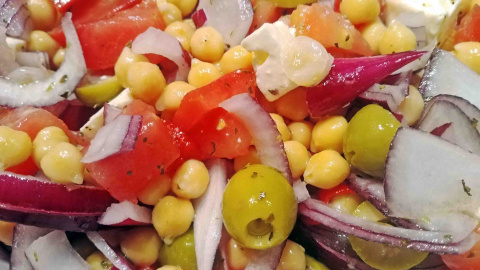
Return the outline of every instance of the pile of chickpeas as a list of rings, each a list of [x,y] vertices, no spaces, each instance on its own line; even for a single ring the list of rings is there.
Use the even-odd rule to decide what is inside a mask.
[[[124,48],[114,67],[115,78],[122,87],[130,89],[132,97],[139,99],[155,107],[165,117],[172,116],[178,108],[184,96],[195,89],[207,85],[222,76],[235,70],[252,68],[253,55],[240,45],[227,48],[220,33],[212,27],[196,28],[191,19],[187,18],[197,4],[197,0],[157,0],[157,6],[167,26],[165,32],[177,38],[184,50],[193,56],[187,82],[177,81],[167,84],[164,76],[158,65],[152,63],[143,55],[134,54],[128,46]],[[283,141],[292,174],[295,179],[303,178],[306,183],[320,189],[331,189],[342,183],[350,173],[350,165],[343,156],[343,140],[349,124],[345,117],[339,115],[310,120],[306,102],[305,88],[296,88],[274,102],[261,101],[274,121]],[[203,195],[210,181],[208,170],[203,162],[191,159],[186,161],[178,168],[173,176],[163,175],[156,179],[137,197],[144,204],[154,206],[152,221],[153,227],[138,227],[127,232],[123,237],[120,245],[123,253],[135,264],[143,267],[152,265],[158,260],[159,252],[163,245],[169,245],[190,229],[194,216],[194,209],[191,201]],[[82,157],[80,150],[69,142],[67,135],[60,128],[48,127],[39,132],[33,142],[26,133],[0,126],[0,139],[9,142],[0,146],[0,159],[3,169],[24,162],[31,154],[35,163],[53,182],[82,184],[91,180],[80,161]],[[416,49],[416,36],[410,29],[397,21],[387,26],[379,19],[380,9],[378,0],[342,0],[340,10],[354,25],[362,25],[359,30],[375,54],[388,54]],[[63,60],[65,52],[46,32],[59,22],[60,16],[50,0],[28,0],[28,5],[36,30],[32,31],[27,46],[27,50],[47,52],[54,65],[58,68]],[[278,269],[303,270],[307,262],[315,259],[305,255],[303,247],[288,240]],[[413,125],[419,118],[423,109],[423,98],[414,85],[409,87],[409,95],[400,105],[399,110],[408,125]],[[463,62],[480,74],[480,42],[465,42],[454,46],[454,54]],[[228,264],[236,269],[244,269],[248,263],[248,250],[231,238],[227,243]],[[358,196],[349,194],[335,197],[330,203],[332,207],[350,214],[362,202]],[[255,146],[250,146],[248,154],[233,158],[234,170],[238,171],[247,165],[260,163]],[[11,245],[14,224],[0,221],[0,241]],[[86,259],[93,269],[104,269],[104,263],[109,261],[97,250]],[[163,270],[181,269],[175,266],[167,265],[159,268]],[[480,4],[480,0],[474,0],[472,4]]]

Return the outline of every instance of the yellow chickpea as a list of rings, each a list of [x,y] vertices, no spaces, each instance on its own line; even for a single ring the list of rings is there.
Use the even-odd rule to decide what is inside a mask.
[[[193,86],[198,88],[206,85],[212,82],[221,77],[222,75],[215,65],[205,62],[199,61],[195,59],[192,61],[192,65],[188,75],[188,83]]]
[[[286,125],[284,120],[282,116],[279,115],[274,113],[270,113],[270,115],[274,121],[279,132],[280,132],[281,136],[281,138],[284,142],[290,140],[291,136],[290,131]]]
[[[87,263],[91,266],[92,270],[100,270],[111,269],[114,265],[106,258],[104,254],[99,251],[96,251],[90,255],[86,258]]]
[[[197,4],[198,0],[167,0],[168,2],[173,4],[177,6],[181,11],[182,16],[184,16],[184,17],[190,14],[193,10]]]
[[[156,110],[161,111],[168,110],[173,111],[177,110],[182,100],[186,94],[196,89],[194,86],[182,81],[176,81],[167,85],[164,90],[162,94],[155,104]]]
[[[172,191],[178,196],[182,198],[189,199],[194,199],[200,197],[206,190],[208,186],[209,182],[209,173],[206,167],[202,161],[191,159],[186,161],[177,169],[173,178],[172,185]]]
[[[172,180],[168,175],[164,174],[156,178],[151,181],[143,191],[138,194],[138,200],[145,204],[149,205],[153,205],[157,204],[160,200],[162,198],[166,195],[171,188],[171,184]]]
[[[220,61],[220,67],[223,74],[229,73],[239,69],[248,69],[252,67],[252,60],[253,58],[252,53],[249,52],[244,48],[240,45],[238,45],[231,48],[226,52],[223,55]]]
[[[480,74],[480,42],[461,42],[463,43],[459,43],[454,46],[454,55],[463,63],[468,66],[475,71]]]
[[[238,171],[242,169],[248,165],[255,164],[261,164],[261,162],[256,149],[254,146],[250,146],[248,150],[248,153],[242,156],[235,157],[234,160],[234,171]]]
[[[149,266],[155,262],[158,258],[159,250],[161,247],[161,241],[157,233],[154,228],[150,227],[140,227],[133,229],[126,234],[120,244],[121,249],[125,256],[132,261],[135,265],[140,266]]]
[[[329,206],[337,210],[348,214],[352,214],[363,201],[363,199],[357,195],[353,194],[348,194],[344,195],[340,195],[336,196],[330,201]]]
[[[166,85],[166,81],[160,69],[157,65],[147,62],[138,62],[136,63],[132,63],[128,69],[127,74],[127,80],[126,84],[129,86],[131,93],[132,97],[139,99],[149,104],[154,104],[159,97],[162,93]]]
[[[343,14],[354,24],[368,23],[374,20],[379,16],[380,12],[380,5],[378,0],[342,0],[340,4],[340,13]]]
[[[289,162],[289,166],[292,173],[294,179],[300,178],[303,174],[306,168],[308,160],[310,159],[310,154],[304,145],[296,141],[285,141],[284,144],[285,151]]]
[[[63,62],[64,61],[65,53],[65,49],[61,48],[55,53],[55,54],[53,58],[53,63],[56,68],[59,68]]]
[[[192,203],[188,200],[178,198],[171,196],[165,196],[155,206],[152,215],[152,222],[158,234],[167,245],[170,245],[176,237],[180,236],[188,230],[194,218],[194,209]]]
[[[83,184],[83,175],[84,165],[81,163],[82,155],[79,149],[70,143],[64,142],[60,142],[47,153],[43,157],[40,162],[40,166],[42,170],[49,179],[55,182],[62,183],[68,183]]]
[[[328,149],[332,149],[340,153],[343,153],[343,138],[347,130],[348,124],[345,118],[341,116],[332,116],[321,119],[317,122],[314,127],[312,132],[311,149],[312,152],[319,152]]]
[[[182,14],[179,8],[175,5],[171,3],[164,3],[166,2],[161,0],[159,1],[157,0],[157,6],[163,19],[167,26],[176,21],[181,21],[182,19]]]
[[[181,270],[183,269],[177,266],[169,265],[165,265],[159,268],[156,269],[158,270]]]
[[[165,29],[165,32],[175,37],[180,42],[182,46],[186,51],[190,52],[190,42],[195,29],[190,26],[187,22],[181,21],[175,21],[167,26]]]
[[[221,35],[215,28],[211,27],[201,27],[195,31],[191,39],[191,51],[193,56],[203,61],[209,62],[211,63],[219,61],[221,59],[224,52],[225,44]]]
[[[408,125],[412,125],[419,120],[423,111],[424,105],[424,101],[422,96],[419,92],[417,88],[411,85],[409,87],[409,94],[402,102],[398,108],[398,110],[404,117]]]
[[[387,28],[381,38],[379,44],[379,52],[382,54],[388,54],[402,52],[411,50],[415,49],[416,45],[416,37],[414,33],[407,27],[401,23],[397,21],[393,21]]]
[[[372,50],[375,54],[379,54],[379,45],[381,38],[385,32],[387,28],[379,18],[378,17],[375,21],[371,22],[360,28],[361,33],[363,37],[369,45]]]
[[[147,58],[143,55],[135,54],[132,52],[131,48],[127,47],[125,47],[122,51],[114,66],[115,75],[122,86],[126,88],[127,87],[127,72],[131,64],[138,62],[149,62]]]
[[[0,126],[0,170],[3,170],[12,166],[17,165],[23,162],[31,155],[32,151],[32,143],[30,138],[27,133],[22,131],[18,131],[8,127],[4,126]]]
[[[247,266],[250,261],[248,257],[247,251],[245,247],[243,247],[236,242],[232,237],[228,242],[227,251],[228,257],[227,255],[228,264],[231,268],[236,269],[243,269]]]
[[[306,118],[309,114],[307,105],[306,100],[306,91],[302,88],[298,88],[293,90],[281,97],[277,100],[275,102],[277,113],[282,116],[294,121],[300,121]]]
[[[306,167],[304,174],[303,174],[305,182],[316,187],[324,189],[329,189],[334,187],[338,185],[345,180],[348,176],[350,172],[350,167],[347,161],[337,152],[333,150],[325,150],[321,152],[313,155],[309,160]]]
[[[33,157],[35,162],[37,166],[40,166],[40,162],[43,157],[55,147],[58,143],[63,142],[69,142],[69,139],[62,129],[54,126],[44,128],[38,132],[33,142]]]
[[[300,245],[292,241],[288,240],[283,250],[279,264],[276,270],[305,270],[306,268],[305,249]]]
[[[43,31],[39,30],[35,30],[30,33],[30,38],[27,46],[29,51],[40,51],[47,52],[51,60],[54,56],[57,51],[60,47],[60,45],[47,33]]]
[[[34,28],[35,29],[47,31],[53,28],[57,21],[57,11],[52,1],[48,0],[27,0],[27,8],[30,13],[30,17],[32,20]]]
[[[293,122],[288,125],[288,129],[290,130],[291,134],[291,140],[300,142],[302,144],[309,149],[311,142],[313,126],[310,122],[302,121],[300,122]]]

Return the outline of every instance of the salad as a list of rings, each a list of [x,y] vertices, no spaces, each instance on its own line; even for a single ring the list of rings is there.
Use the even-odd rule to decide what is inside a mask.
[[[480,125],[480,1],[476,0],[56,0],[3,0],[0,9],[0,256],[0,269],[24,270],[77,269],[148,269],[171,270],[251,269],[294,270],[356,269],[365,270],[440,269],[463,270],[480,269],[480,181]]]

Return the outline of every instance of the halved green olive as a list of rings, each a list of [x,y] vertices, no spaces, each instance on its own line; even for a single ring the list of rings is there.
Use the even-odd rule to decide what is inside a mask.
[[[192,226],[187,232],[182,235],[178,237],[169,245],[164,244],[160,249],[159,254],[159,261],[161,265],[171,265],[180,267],[183,270],[196,270],[197,266],[195,249],[194,240],[194,232]]]
[[[231,236],[242,245],[254,249],[265,249],[273,247],[281,243],[287,239],[293,228],[296,220],[297,212],[297,204],[293,189],[284,176],[279,172],[271,167],[259,164],[250,165],[236,173],[228,183],[223,196],[223,215],[225,227]]]
[[[120,84],[115,76],[104,80],[94,84],[90,84],[82,86],[77,88],[75,93],[78,99],[84,103],[89,106],[94,107],[102,106],[104,103],[109,101],[119,94],[123,88]]]

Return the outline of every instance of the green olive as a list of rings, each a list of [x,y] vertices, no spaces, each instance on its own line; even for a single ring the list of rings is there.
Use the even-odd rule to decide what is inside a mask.
[[[343,144],[345,157],[350,164],[356,168],[366,173],[376,177],[383,177],[384,173],[385,162],[389,149],[390,144],[397,130],[401,124],[391,113],[380,106],[375,104],[371,104],[364,107],[356,113],[349,123]]]
[[[196,270],[197,268],[196,256],[194,242],[194,232],[192,226],[187,232],[182,235],[178,237],[169,245],[164,244],[160,249],[159,254],[159,261],[161,265],[171,265],[180,267],[183,270]]]
[[[312,257],[308,255],[304,255],[306,256],[306,270],[328,270],[330,269],[318,261],[316,260]]]
[[[89,106],[94,107],[102,106],[104,103],[109,101],[119,94],[123,88],[118,81],[117,77],[114,76],[94,84],[90,84],[82,86],[77,88],[75,93],[77,98],[84,103]]]
[[[278,171],[268,166],[258,164],[250,165],[236,173],[230,180],[226,187],[223,198],[223,215],[225,227],[231,236],[242,245],[254,249],[265,249],[273,247],[283,242],[289,235],[294,227],[297,215],[297,203],[294,192],[292,187],[283,175]]]
[[[303,4],[307,4],[315,2],[317,2],[317,0],[269,0],[267,1],[273,2],[276,6],[286,8],[295,8],[299,5]]]

